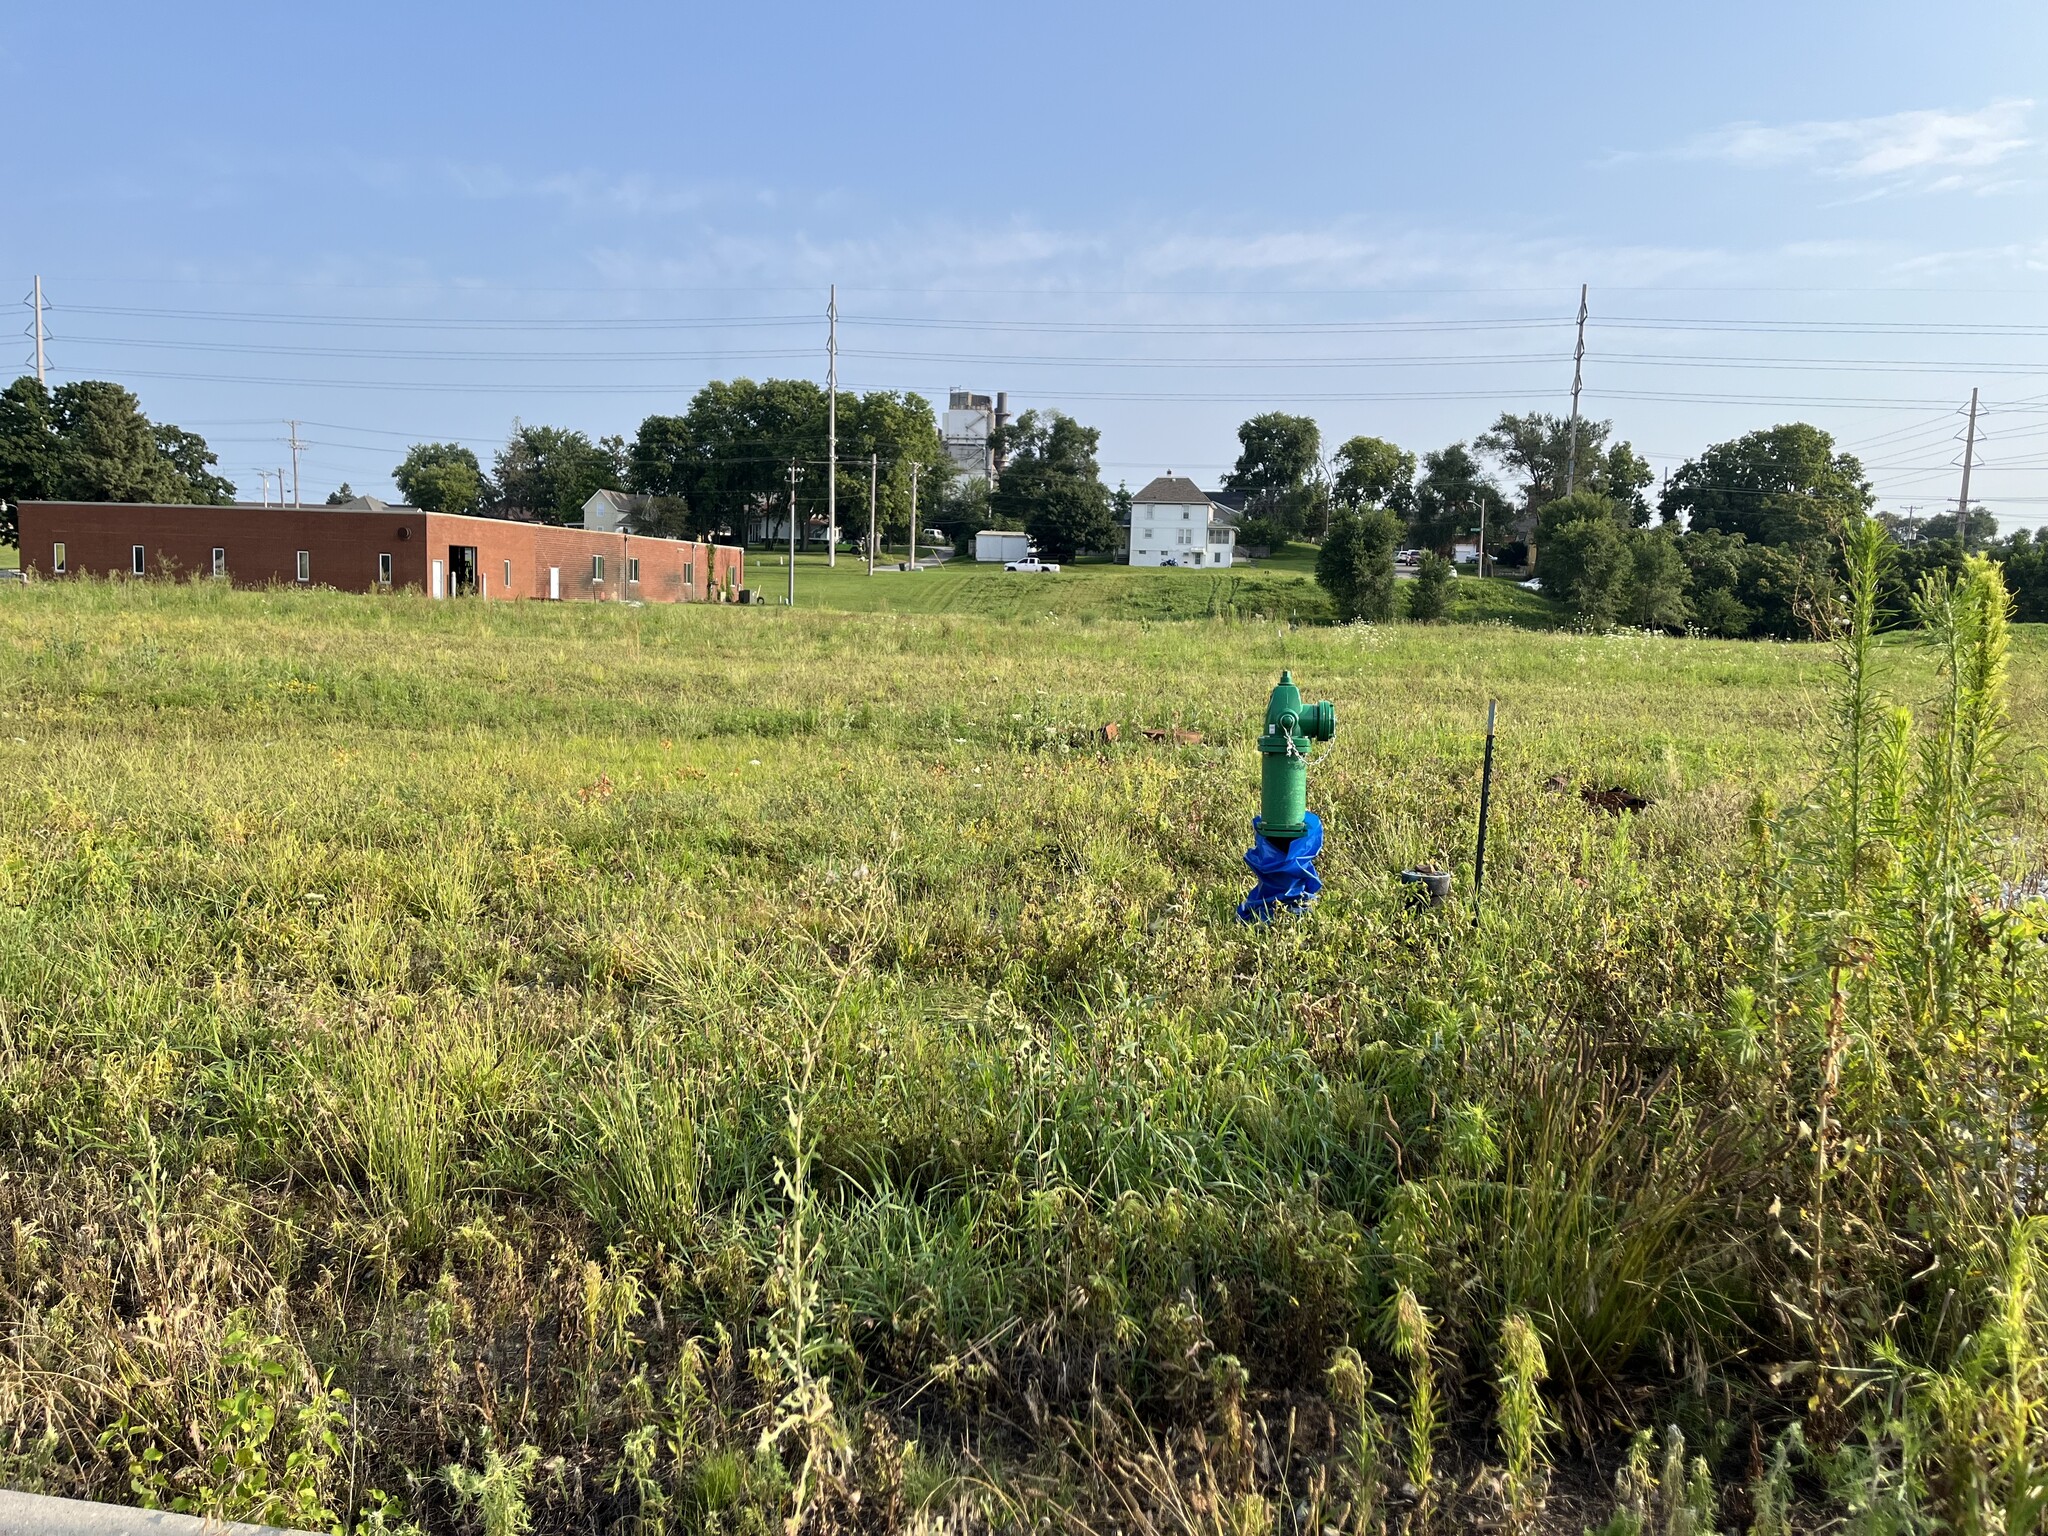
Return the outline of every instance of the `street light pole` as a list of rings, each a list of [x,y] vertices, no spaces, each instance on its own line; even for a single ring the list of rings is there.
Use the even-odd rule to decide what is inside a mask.
[[[796,484],[799,473],[796,461],[792,459],[789,470],[790,491],[788,521],[787,594],[786,603],[793,608],[795,584],[794,576],[797,547],[797,507]]]

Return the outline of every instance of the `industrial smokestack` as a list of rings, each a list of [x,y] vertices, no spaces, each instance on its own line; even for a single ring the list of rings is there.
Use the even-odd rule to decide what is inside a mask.
[[[1007,403],[1007,391],[998,391],[995,397],[993,422],[995,429],[999,431],[1007,425],[1010,419]],[[994,475],[1000,475],[1005,465],[1005,456],[998,451],[992,458],[992,467]]]

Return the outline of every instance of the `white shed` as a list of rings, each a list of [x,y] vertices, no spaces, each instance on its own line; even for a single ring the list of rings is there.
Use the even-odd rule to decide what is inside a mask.
[[[977,532],[975,539],[975,558],[977,562],[1007,563],[1028,558],[1030,552],[1028,535],[1024,532],[988,529]]]

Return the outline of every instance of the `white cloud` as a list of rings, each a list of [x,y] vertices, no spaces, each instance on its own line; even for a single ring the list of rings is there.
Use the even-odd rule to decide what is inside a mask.
[[[2012,183],[2009,173],[1993,177],[1990,170],[2038,148],[2041,142],[2029,132],[2033,100],[1999,100],[1975,111],[1913,110],[1875,117],[1782,124],[1734,123],[1695,138],[1668,152],[1671,158],[1721,162],[1744,167],[1801,169],[1824,176],[1923,190],[1987,190]]]

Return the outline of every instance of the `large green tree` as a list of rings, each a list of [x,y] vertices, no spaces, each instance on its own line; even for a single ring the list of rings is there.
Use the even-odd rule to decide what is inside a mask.
[[[783,515],[789,503],[791,463],[800,469],[796,487],[799,529],[808,544],[809,519],[826,506],[826,392],[810,380],[742,379],[710,382],[697,391],[683,415],[653,415],[643,421],[628,452],[628,486],[633,492],[678,499],[687,506],[687,524],[698,534],[724,533],[744,539],[750,518],[765,512]]]
[[[1740,534],[1753,545],[1782,546],[1834,540],[1871,508],[1874,497],[1857,458],[1836,451],[1830,434],[1803,422],[1758,431],[1711,447],[1673,474],[1659,504],[1667,519],[1683,514],[1689,530]]]
[[[796,490],[799,526],[807,544],[811,520],[827,507],[827,395],[810,380],[740,379],[705,384],[681,415],[652,415],[643,421],[627,453],[627,485],[634,492],[668,498],[687,507],[686,523],[695,533],[743,536],[750,519],[763,513],[780,519],[789,504],[791,464],[799,468]],[[906,533],[914,464],[921,521],[931,525],[935,512],[943,517],[952,471],[930,403],[915,393],[875,392],[839,396],[837,510],[840,534],[864,539],[867,527],[868,457],[875,455],[878,480],[878,530],[886,540]]]
[[[155,442],[165,469],[163,485],[178,492],[176,499],[182,503],[220,505],[230,504],[235,498],[235,484],[215,471],[219,460],[200,435],[169,424],[157,424],[154,429]]]
[[[494,460],[497,505],[504,510],[521,512],[539,520],[560,525],[579,524],[583,505],[598,490],[618,490],[625,484],[626,454],[623,439],[611,436],[596,443],[579,430],[516,423],[508,440]]]
[[[1417,456],[1384,439],[1363,435],[1351,437],[1337,449],[1333,457],[1335,466],[1332,494],[1337,506],[1355,510],[1367,506],[1380,506],[1405,515],[1409,507],[1417,465]]]
[[[233,499],[234,485],[216,472],[217,458],[201,436],[170,424],[151,423],[133,393],[110,381],[78,380],[51,392],[31,376],[24,376],[0,393],[0,541],[13,542],[18,535],[17,503],[33,499],[225,504]]]
[[[54,485],[57,450],[53,402],[46,387],[31,375],[24,375],[0,393],[0,543],[18,544],[18,504],[22,501],[48,498]]]
[[[1399,518],[1386,509],[1370,506],[1355,510],[1342,508],[1334,513],[1317,558],[1316,580],[1330,596],[1340,620],[1382,622],[1395,617],[1395,590],[1394,555],[1403,529]]]
[[[1238,430],[1241,451],[1231,472],[1224,478],[1224,488],[1245,494],[1247,515],[1271,523],[1293,535],[1319,532],[1326,520],[1327,500],[1321,482],[1321,441],[1319,428],[1312,418],[1271,411],[1245,421]]]
[[[994,433],[997,452],[1005,465],[990,496],[990,513],[997,523],[1024,527],[1041,555],[1059,561],[1071,560],[1083,550],[1114,550],[1119,537],[1107,488],[1102,483],[1096,457],[1101,433],[1058,411],[1028,411]]]
[[[491,489],[475,453],[464,445],[449,443],[423,443],[413,445],[394,472],[394,481],[405,502],[428,511],[451,514],[475,514],[484,508]]]
[[[58,446],[51,494],[57,499],[87,501],[154,501],[162,499],[168,478],[154,429],[131,391],[109,381],[85,380],[61,385],[53,395],[53,421]]]
[[[1424,454],[1421,477],[1415,484],[1407,509],[1408,533],[1416,547],[1444,551],[1478,527],[1484,514],[1490,544],[1504,534],[1504,498],[1469,448],[1461,442]]]
[[[1541,412],[1523,414],[1503,413],[1489,430],[1474,440],[1478,448],[1496,459],[1520,481],[1525,525],[1544,505],[1566,493],[1568,479],[1574,489],[1600,494],[1623,508],[1631,525],[1640,526],[1649,520],[1650,508],[1645,495],[1653,477],[1648,463],[1626,442],[1611,442],[1612,422],[1581,419],[1574,425],[1570,418]]]

